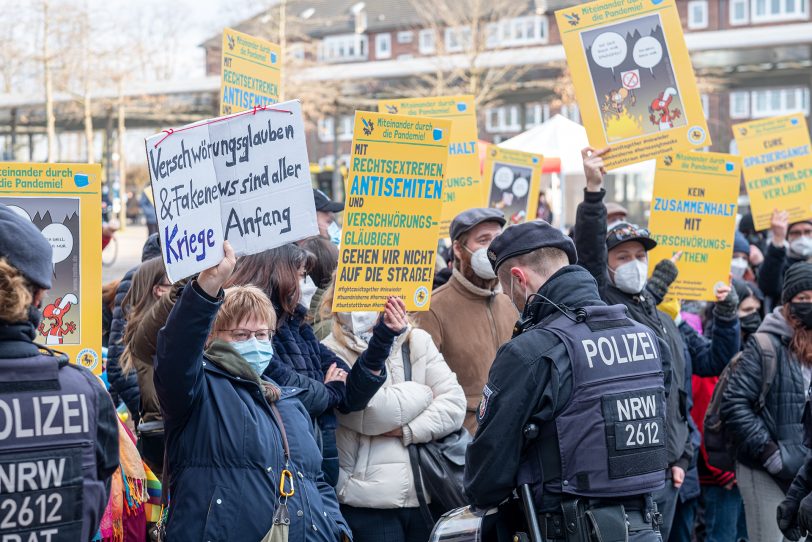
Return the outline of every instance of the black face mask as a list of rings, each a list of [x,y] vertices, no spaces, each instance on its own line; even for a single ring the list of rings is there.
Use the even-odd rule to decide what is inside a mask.
[[[762,322],[762,319],[758,312],[754,312],[752,313],[740,318],[740,322],[741,330],[744,334],[748,335],[756,332]]]
[[[812,303],[808,302],[802,303],[790,303],[790,313],[802,323],[806,329],[812,329]]]

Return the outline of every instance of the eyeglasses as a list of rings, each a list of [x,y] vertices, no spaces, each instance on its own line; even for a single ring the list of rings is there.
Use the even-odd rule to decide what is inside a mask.
[[[646,228],[642,228],[630,225],[614,228],[607,233],[607,238],[615,238],[619,241],[623,241],[630,238],[637,237],[650,237],[650,233]]]
[[[252,336],[259,341],[268,341],[274,336],[274,330],[270,329],[249,330],[247,329],[237,328],[235,329],[224,329],[219,331],[221,331],[230,333],[231,339],[238,342],[249,340]]]

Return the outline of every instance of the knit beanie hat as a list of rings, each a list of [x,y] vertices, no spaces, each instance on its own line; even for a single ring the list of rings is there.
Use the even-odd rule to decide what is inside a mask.
[[[812,290],[812,263],[806,262],[799,262],[789,267],[785,273],[782,292],[782,305],[790,302],[793,297],[806,290]]]

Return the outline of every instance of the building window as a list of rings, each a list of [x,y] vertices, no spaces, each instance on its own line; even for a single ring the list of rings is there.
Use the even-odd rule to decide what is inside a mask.
[[[548,120],[550,116],[550,108],[549,104],[535,103],[528,103],[525,107],[525,129],[527,129],[540,125]]]
[[[808,115],[810,110],[809,88],[777,88],[752,90],[750,98],[750,102],[752,109],[750,113],[750,118],[762,118],[780,115],[784,115],[801,112],[805,115]]]
[[[496,23],[491,23],[486,30],[487,34],[487,40],[486,45],[491,48],[530,45],[548,43],[548,23],[546,17],[533,15],[500,20]]]
[[[391,33],[383,33],[375,36],[376,58],[379,59],[383,59],[390,58],[392,54],[391,39]]]
[[[425,55],[434,53],[436,49],[435,38],[435,31],[432,29],[424,29],[419,31],[418,37],[419,45],[419,53]]]
[[[306,54],[304,44],[300,43],[296,43],[289,45],[286,52],[289,58],[300,60],[304,60],[306,58]]]
[[[708,27],[708,4],[707,0],[693,0],[688,2],[688,23],[687,25],[689,29],[703,29]]]
[[[736,119],[749,118],[749,93],[746,91],[734,91],[730,93],[730,117]]]
[[[753,23],[759,23],[803,19],[808,18],[808,8],[809,0],[752,0],[751,11],[751,19]]]
[[[700,97],[703,110],[705,119],[709,119],[709,96],[706,94],[701,94]]]
[[[320,141],[325,142],[330,142],[334,141],[334,117],[326,117],[318,120],[318,136]],[[339,124],[339,130],[338,137],[339,141],[352,141],[354,116],[350,115],[345,115],[340,117]]]
[[[320,59],[326,62],[337,62],[351,60],[366,60],[368,55],[367,46],[367,36],[362,34],[345,34],[325,37],[320,46]]]
[[[462,26],[458,27],[453,27],[445,29],[445,46],[446,52],[453,53],[465,51],[471,47],[471,28],[468,26]]]
[[[412,43],[414,33],[411,31],[399,31],[397,34],[397,44],[405,44]]]
[[[574,103],[570,104],[566,104],[561,106],[560,113],[563,116],[576,123],[580,123],[580,115],[578,106]]]
[[[749,22],[749,0],[730,0],[729,9],[729,19],[731,25],[743,25]]]
[[[518,132],[522,130],[520,119],[520,107],[517,105],[505,105],[486,109],[485,113],[486,119],[486,130],[491,133],[500,132]]]

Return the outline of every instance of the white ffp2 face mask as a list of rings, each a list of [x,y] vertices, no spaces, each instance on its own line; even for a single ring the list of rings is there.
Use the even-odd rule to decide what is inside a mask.
[[[647,262],[635,259],[635,260],[625,263],[617,267],[614,271],[614,283],[616,287],[625,293],[635,295],[640,293],[645,286],[647,281],[648,267]]]
[[[301,294],[299,303],[305,307],[309,309],[313,297],[317,291],[317,287],[310,277],[309,275],[304,278],[300,280],[299,285]]]
[[[497,277],[487,256],[487,248],[482,247],[472,252],[468,247],[463,246],[471,255],[471,267],[475,274],[479,277],[486,280],[492,280]]]
[[[734,258],[731,263],[731,273],[733,277],[737,279],[741,279],[744,275],[749,265],[746,259],[742,258]]]

